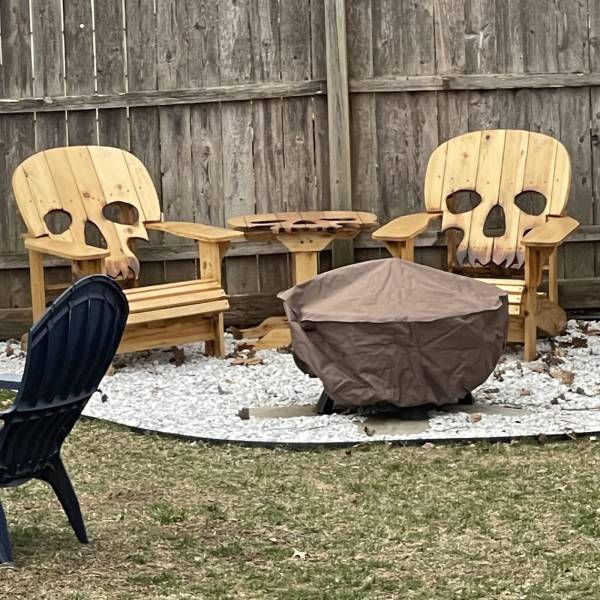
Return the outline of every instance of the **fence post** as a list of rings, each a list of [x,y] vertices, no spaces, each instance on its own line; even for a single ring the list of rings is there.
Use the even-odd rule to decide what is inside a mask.
[[[330,180],[330,197],[332,210],[352,210],[350,136],[346,25],[346,11],[345,0],[325,0],[325,21],[327,76],[327,86]],[[333,266],[335,267],[353,263],[353,240],[338,240],[333,245]]]

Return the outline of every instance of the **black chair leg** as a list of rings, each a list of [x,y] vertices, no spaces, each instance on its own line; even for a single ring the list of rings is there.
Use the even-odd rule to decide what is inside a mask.
[[[13,564],[11,542],[5,513],[1,501],[0,503],[0,564]]]
[[[50,484],[59,500],[74,531],[79,541],[85,544],[89,543],[79,503],[75,492],[67,472],[59,456],[53,461],[38,478]]]

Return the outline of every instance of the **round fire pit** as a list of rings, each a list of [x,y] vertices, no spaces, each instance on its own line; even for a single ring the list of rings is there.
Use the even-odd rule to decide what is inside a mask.
[[[328,272],[279,294],[291,326],[294,354],[300,367],[321,379],[325,392],[337,409],[383,405],[405,407],[456,403],[489,377],[504,349],[508,324],[508,299],[506,293],[492,285],[398,259],[384,259],[347,266]]]

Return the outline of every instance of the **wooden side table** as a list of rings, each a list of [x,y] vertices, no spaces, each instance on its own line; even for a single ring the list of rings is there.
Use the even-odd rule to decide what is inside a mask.
[[[299,284],[318,275],[318,253],[327,248],[334,239],[353,239],[362,231],[374,228],[377,224],[377,216],[371,213],[352,211],[305,211],[299,212],[273,213],[232,217],[228,221],[228,226],[244,233],[247,240],[257,241],[262,240],[278,240],[292,254],[293,284]],[[244,335],[249,338],[259,338],[254,348],[261,349],[288,346],[291,341],[289,327],[284,318],[271,317],[255,328],[243,330]]]

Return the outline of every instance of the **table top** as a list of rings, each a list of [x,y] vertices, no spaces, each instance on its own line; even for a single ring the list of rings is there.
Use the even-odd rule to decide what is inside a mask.
[[[273,235],[284,234],[298,234],[308,232],[321,232],[334,234],[344,232],[365,230],[373,228],[377,225],[377,217],[373,213],[354,211],[304,211],[300,212],[289,212],[246,215],[233,217],[228,220],[228,227],[250,234],[260,234],[269,233]]]

